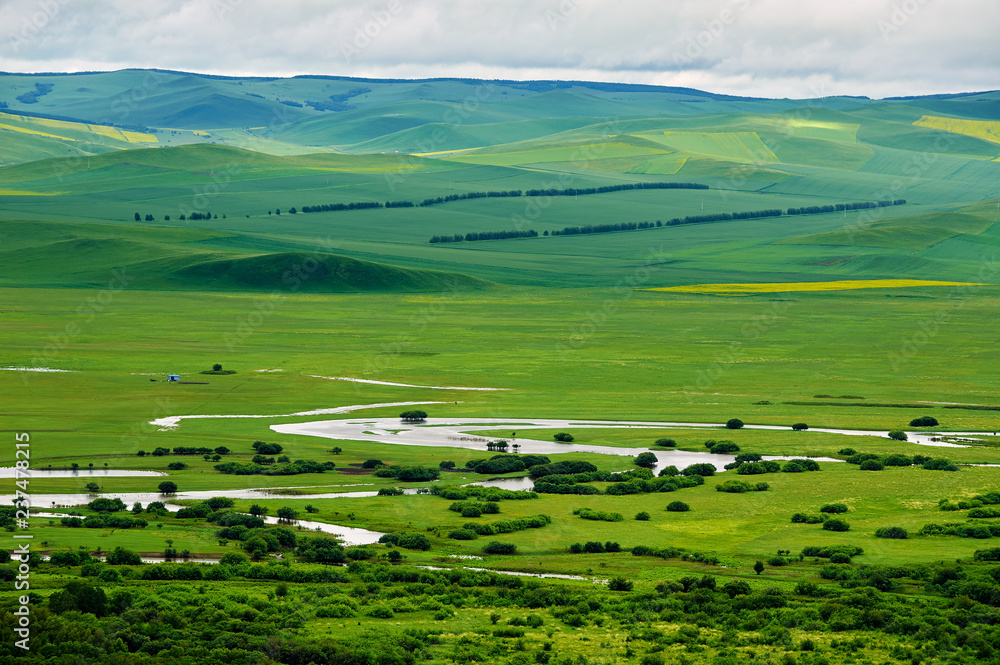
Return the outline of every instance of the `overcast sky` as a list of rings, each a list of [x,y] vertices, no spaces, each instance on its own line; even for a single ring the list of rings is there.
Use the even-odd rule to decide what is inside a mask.
[[[685,86],[723,93],[771,97],[812,97],[833,94],[884,96],[1000,89],[1000,7],[995,0],[455,0],[77,0],[0,0],[0,70],[21,72],[103,70],[126,68],[158,68],[231,75],[279,75],[311,74],[403,78],[448,77],[597,80]]]

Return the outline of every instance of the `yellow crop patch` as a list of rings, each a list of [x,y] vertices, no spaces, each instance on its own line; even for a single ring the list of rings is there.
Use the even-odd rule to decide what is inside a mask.
[[[38,192],[19,190],[0,189],[0,196],[54,196],[62,193],[60,192]]]
[[[949,118],[930,116],[923,116],[912,124],[916,125],[936,129],[977,138],[995,143],[1000,143],[1000,121],[984,121]]]
[[[984,285],[979,283],[902,279],[885,279],[881,280],[851,280],[781,283],[706,284],[670,287],[659,287],[646,290],[655,291],[709,294],[737,294],[848,290],[876,288],[900,288],[930,286],[963,286]]]
[[[69,138],[31,129],[0,123],[0,129],[4,129],[21,133],[36,135],[63,140],[76,141],[76,139]]]

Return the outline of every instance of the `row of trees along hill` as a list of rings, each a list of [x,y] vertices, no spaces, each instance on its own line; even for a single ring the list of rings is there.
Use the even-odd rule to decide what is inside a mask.
[[[203,213],[193,212],[188,215],[181,214],[178,219],[183,221],[187,220],[196,221],[218,219],[220,215],[207,212]],[[134,215],[134,221],[145,221],[149,222],[156,221],[155,216],[147,213],[143,216],[137,211]],[[164,214],[163,221],[170,221],[172,216]],[[224,213],[221,218],[226,219],[226,215]]]
[[[427,198],[416,204],[411,201],[389,201],[384,203],[373,201],[325,204],[301,207],[300,211],[304,213],[358,210],[384,208],[424,207],[457,201],[487,198],[515,198],[525,196],[533,197],[542,196],[573,196],[608,193],[622,191],[664,189],[709,189],[708,185],[693,183],[667,182],[654,182],[652,183],[631,183],[598,187],[557,189],[505,190],[470,192]],[[293,214],[297,211],[293,208],[288,211]]]
[[[749,211],[713,213],[674,218],[664,222],[660,220],[653,222],[627,222],[568,227],[551,231],[544,231],[542,236],[579,235],[650,229],[671,226],[751,219],[778,217],[788,215],[820,214],[848,210],[855,210],[904,205],[905,198],[892,201],[858,202],[796,208]],[[538,233],[533,230],[526,231],[495,231],[461,234],[432,236],[429,242],[434,243],[538,237]],[[529,190],[529,192],[541,192],[544,190]]]

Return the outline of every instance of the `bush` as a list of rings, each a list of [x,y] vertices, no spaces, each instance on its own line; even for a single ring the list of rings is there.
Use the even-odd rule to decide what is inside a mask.
[[[555,434],[553,438],[557,441],[561,442],[565,442],[567,443],[571,442],[575,439],[571,434],[563,432]]]
[[[650,452],[644,452],[636,456],[633,461],[635,465],[647,468],[652,468],[656,466],[658,462],[656,455]]]
[[[650,513],[643,511],[635,514],[635,520],[640,521],[650,521]]]
[[[791,523],[809,523],[807,524],[821,523],[825,522],[827,518],[823,516],[815,515],[810,515],[802,513],[795,513],[791,519]]]
[[[730,454],[738,452],[740,449],[738,445],[730,441],[720,441],[710,448],[710,452],[713,454]]]
[[[829,519],[823,523],[822,529],[826,530],[840,532],[848,531],[850,529],[850,525],[846,521],[839,519]]]
[[[844,456],[852,456],[858,453],[854,448],[843,448],[838,451],[838,454]]]
[[[141,565],[142,561],[138,554],[130,550],[121,547],[117,547],[106,555],[106,563],[113,565]]]
[[[732,493],[743,493],[753,491],[753,487],[749,483],[737,480],[729,480],[716,486],[717,491]]]
[[[936,418],[929,416],[924,416],[912,420],[910,423],[910,426],[915,427],[935,427],[939,425],[938,421]]]
[[[427,417],[427,413],[422,410],[409,410],[401,413],[399,417],[404,421],[409,422],[417,422],[425,420]]]
[[[633,588],[633,582],[630,581],[623,577],[614,577],[609,581],[608,588],[613,591],[631,591]]]
[[[676,440],[669,438],[660,438],[655,441],[655,445],[663,447],[676,447]]]
[[[159,483],[158,488],[161,494],[174,494],[178,491],[178,486],[173,482],[169,481],[166,481]]]
[[[991,549],[980,550],[976,550],[973,557],[975,561],[1000,561],[1000,548],[989,548]]]
[[[378,459],[368,459],[361,464],[361,468],[366,469],[373,469],[379,466],[383,466],[383,462]]]
[[[168,470],[184,470],[188,468],[187,464],[183,462],[173,462],[168,464]]]
[[[922,465],[922,468],[929,470],[958,471],[958,467],[950,462],[949,460],[941,458],[926,460]]]
[[[457,466],[454,461],[443,461],[439,463],[439,468],[443,470],[453,469]]]
[[[714,465],[706,463],[699,463],[687,466],[681,471],[681,475],[686,476],[698,475],[705,477],[714,476],[716,472],[716,469]]]
[[[492,541],[483,548],[483,552],[487,554],[510,555],[515,554],[517,549],[516,545],[509,543],[504,543],[496,541]]]
[[[729,429],[740,429],[744,427],[744,423],[741,419],[734,418],[727,421],[726,426]]]
[[[782,467],[781,471],[785,473],[801,473],[806,471],[798,462],[793,461],[789,461]]]
[[[873,459],[865,461],[860,465],[860,470],[871,471],[881,471],[884,469],[884,465],[880,461]]]
[[[686,512],[690,511],[690,507],[687,503],[680,501],[673,501],[667,505],[666,510],[670,512]]]
[[[808,430],[809,428],[807,424],[805,423],[796,423],[792,425],[792,429],[796,431],[801,431]]]
[[[431,544],[428,538],[424,534],[411,533],[409,534],[404,534],[399,537],[397,542],[398,546],[408,549],[420,550],[425,551],[431,549]]]
[[[888,437],[895,440],[903,441],[907,441],[907,436],[905,432],[901,430],[892,430],[888,432]]]
[[[458,540],[473,540],[478,538],[478,534],[471,530],[465,529],[460,529],[449,532],[448,538]]]
[[[824,513],[839,514],[848,512],[848,508],[845,504],[839,503],[832,504],[826,504],[820,508],[820,512]]]
[[[893,527],[882,527],[875,530],[875,538],[896,539],[908,539],[908,532],[902,527],[895,526]]]
[[[619,513],[613,513],[595,510],[588,508],[581,508],[573,511],[573,514],[589,520],[596,521],[619,522],[624,520],[623,516]]]

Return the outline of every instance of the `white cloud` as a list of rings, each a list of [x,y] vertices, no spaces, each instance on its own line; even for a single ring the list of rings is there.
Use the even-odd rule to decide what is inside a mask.
[[[152,67],[225,74],[285,75],[302,73],[381,77],[463,76],[489,78],[561,78],[685,85],[734,94],[804,97],[825,93],[879,96],[990,89],[1000,80],[1000,49],[993,34],[994,0],[840,0],[837,4],[797,0],[677,0],[655,3],[643,0],[371,0],[354,1],[185,0],[139,3],[126,0],[5,0],[0,7],[0,69],[11,71],[70,71]]]

